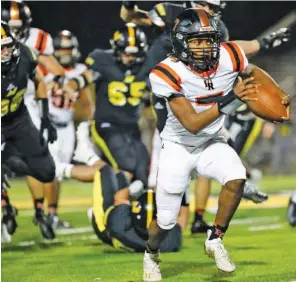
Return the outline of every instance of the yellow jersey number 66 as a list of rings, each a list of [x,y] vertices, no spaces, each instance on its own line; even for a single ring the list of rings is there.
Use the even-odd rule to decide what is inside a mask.
[[[124,106],[128,103],[132,106],[136,106],[140,104],[143,95],[146,87],[146,83],[143,81],[132,82],[134,79],[134,77],[125,77],[127,78],[123,81],[125,82],[118,81],[114,81],[108,84],[108,97],[111,104],[115,106],[120,106],[118,107]],[[129,96],[130,97],[127,97],[128,91],[130,91]],[[129,87],[126,85],[129,84]]]

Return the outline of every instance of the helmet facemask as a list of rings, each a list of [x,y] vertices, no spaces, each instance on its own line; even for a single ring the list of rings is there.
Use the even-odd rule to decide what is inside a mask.
[[[211,34],[197,35],[190,35],[185,39],[188,47],[187,60],[190,65],[197,71],[208,71],[214,68],[216,64],[217,64],[219,60],[220,50],[220,35],[216,33]]]

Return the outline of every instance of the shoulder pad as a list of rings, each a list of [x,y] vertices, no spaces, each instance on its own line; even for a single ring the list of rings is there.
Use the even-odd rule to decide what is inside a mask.
[[[113,51],[111,52],[108,50],[96,49],[90,53],[85,60],[85,64],[90,68],[95,70],[99,70],[103,67],[107,65],[109,66],[112,64],[114,64]]]

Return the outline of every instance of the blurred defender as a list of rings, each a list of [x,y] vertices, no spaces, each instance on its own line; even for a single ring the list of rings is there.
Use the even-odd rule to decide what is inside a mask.
[[[42,74],[36,69],[37,63],[37,58],[33,51],[25,45],[19,42],[13,37],[7,24],[2,21],[1,24],[1,81],[2,85],[1,102],[1,119],[2,125],[1,129],[2,141],[2,163],[12,166],[16,172],[31,176],[35,178],[43,184],[53,181],[55,174],[55,167],[54,162],[49,152],[47,144],[42,136],[44,130],[48,131],[48,141],[53,142],[56,138],[56,132],[49,119],[48,102],[46,88]],[[24,102],[24,98],[29,78],[34,82],[36,89],[36,97],[41,110],[41,124],[42,130],[40,133],[33,124]],[[48,222],[43,210],[43,206],[35,202],[35,214],[34,219],[39,226],[43,236],[48,239],[54,239],[54,234]],[[3,195],[2,200],[2,208],[4,204],[4,215],[8,215],[5,211],[9,206],[7,196]]]
[[[120,29],[115,32],[111,41],[112,50],[104,50],[96,49],[90,53],[86,60],[87,67],[92,70],[100,74],[96,82],[95,87],[96,104],[94,120],[91,130],[92,135],[96,144],[104,155],[104,159],[108,161],[113,168],[125,171],[129,180],[141,180],[147,187],[149,157],[145,146],[142,142],[138,125],[138,120],[140,115],[142,98],[146,90],[146,80],[151,69],[147,68],[144,62],[150,58],[146,58],[147,45],[145,33],[139,28],[133,24],[126,24],[125,27]]]

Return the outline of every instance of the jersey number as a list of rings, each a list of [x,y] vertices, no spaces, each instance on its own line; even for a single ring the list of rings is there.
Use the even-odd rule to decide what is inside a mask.
[[[23,96],[26,91],[26,88],[24,88],[18,91],[17,92],[18,88],[13,88],[15,89],[11,89],[6,96],[6,98],[10,97],[8,98],[10,99],[2,99],[1,102],[1,115],[2,117],[6,115],[10,112],[14,112],[17,110],[23,99]]]
[[[124,82],[116,81],[111,82],[108,86],[108,97],[111,104],[115,106],[125,106],[127,103],[133,106],[136,106],[140,104],[143,95],[146,87],[146,83],[143,81],[135,82],[131,82],[129,83],[130,80],[126,78]],[[128,91],[130,95],[128,97]]]

